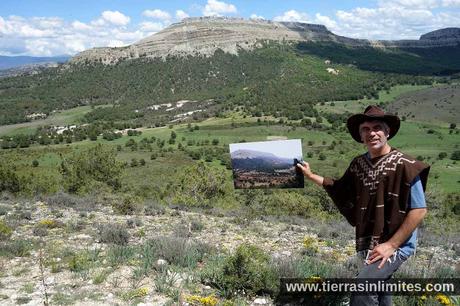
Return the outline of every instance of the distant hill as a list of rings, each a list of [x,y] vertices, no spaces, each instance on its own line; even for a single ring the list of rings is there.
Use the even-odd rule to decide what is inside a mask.
[[[232,166],[235,170],[254,171],[264,171],[268,172],[273,171],[276,169],[286,169],[292,167],[294,164],[294,160],[287,158],[282,158],[270,153],[251,150],[240,149],[232,153]]]
[[[65,64],[27,75],[0,79],[0,125],[26,121],[29,114],[38,113],[49,113],[56,109],[66,109],[81,105],[112,104],[113,108],[96,109],[87,115],[87,121],[116,121],[131,120],[142,125],[165,124],[175,119],[171,112],[165,112],[160,116],[152,110],[152,105],[175,102],[181,100],[212,101],[213,105],[195,116],[217,116],[222,110],[238,108],[253,116],[269,115],[297,120],[318,115],[312,106],[319,102],[376,98],[379,92],[397,84],[431,84],[434,76],[448,76],[460,71],[458,28],[443,29],[425,34],[420,40],[390,41],[373,41],[354,39],[335,35],[322,25],[222,18],[192,18],[173,25],[128,47],[118,48],[97,48],[80,53]]]
[[[251,50],[261,47],[264,41],[275,41],[285,43],[333,43],[352,48],[368,48],[387,49],[414,48],[419,49],[453,47],[458,46],[460,42],[460,28],[452,28],[442,29],[422,35],[419,40],[377,40],[355,39],[337,35],[328,30],[324,25],[295,22],[278,22],[267,20],[262,20],[220,17],[185,18],[180,22],[173,24],[161,31],[129,46],[118,48],[96,48],[84,51],[72,58],[71,63],[100,62],[106,64],[112,64],[129,59],[144,58],[164,58],[170,56],[195,56],[199,55],[212,56],[216,50],[220,49],[227,53],[236,54],[241,50]]]
[[[26,65],[38,64],[51,63],[63,63],[70,59],[70,56],[43,57],[19,56],[0,56],[0,70],[15,68]]]

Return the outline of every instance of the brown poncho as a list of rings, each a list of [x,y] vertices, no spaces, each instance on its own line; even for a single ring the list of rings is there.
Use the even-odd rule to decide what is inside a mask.
[[[423,163],[397,150],[392,148],[391,152],[383,156],[370,160],[364,155],[356,157],[351,163],[342,178],[336,180],[329,178],[324,179],[323,186],[341,212],[352,226],[356,226],[356,250],[373,249],[375,245],[382,243],[390,239],[402,223],[408,211],[408,199],[410,194],[411,182],[419,175],[424,191],[430,167]]]

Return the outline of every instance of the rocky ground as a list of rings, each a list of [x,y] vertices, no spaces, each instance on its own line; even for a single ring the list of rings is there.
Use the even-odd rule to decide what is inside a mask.
[[[8,238],[4,234],[0,260],[0,305],[7,305],[64,305],[68,304],[83,305],[124,305],[128,304],[159,305],[242,305],[261,305],[273,303],[266,297],[248,297],[225,302],[219,298],[216,290],[200,282],[197,275],[205,263],[199,262],[194,269],[176,268],[161,258],[155,258],[155,271],[139,276],[142,260],[135,256],[124,255],[128,260],[114,264],[113,248],[125,246],[140,246],[150,239],[157,237],[178,237],[204,243],[220,253],[231,254],[239,244],[248,243],[259,247],[276,259],[288,258],[305,252],[343,266],[345,271],[354,257],[354,245],[351,228],[343,224],[327,225],[297,218],[249,220],[237,215],[205,214],[168,208],[158,209],[149,215],[128,216],[114,214],[111,207],[102,206],[92,210],[80,210],[50,205],[45,201],[8,201],[0,205],[0,218],[12,231]],[[421,274],[428,274],[440,267],[449,267],[458,271],[460,260],[454,249],[447,246],[420,246],[416,257],[410,259],[402,273],[415,269]]]

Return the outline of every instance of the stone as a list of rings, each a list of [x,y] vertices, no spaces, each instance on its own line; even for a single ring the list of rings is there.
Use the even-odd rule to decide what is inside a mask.
[[[251,304],[251,306],[264,305],[271,305],[271,304],[268,299],[264,298],[256,298]]]
[[[168,265],[168,262],[166,260],[162,259],[158,259],[156,262],[156,265],[159,266],[159,267]]]

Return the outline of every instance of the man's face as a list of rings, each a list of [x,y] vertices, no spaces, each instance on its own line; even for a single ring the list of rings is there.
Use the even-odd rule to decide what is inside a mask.
[[[368,147],[368,150],[377,150],[382,148],[386,145],[389,134],[389,130],[385,126],[384,122],[377,120],[373,121],[366,121],[359,125],[359,130],[362,142]]]

